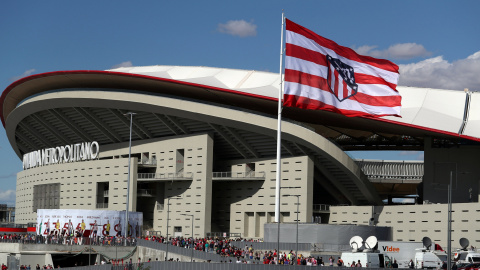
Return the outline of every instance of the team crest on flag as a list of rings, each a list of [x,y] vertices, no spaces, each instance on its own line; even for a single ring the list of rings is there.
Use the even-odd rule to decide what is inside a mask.
[[[340,59],[334,58],[327,54],[326,57],[328,65],[328,70],[327,83],[330,90],[340,102],[356,94],[358,90],[358,85],[355,83],[354,70],[350,65],[343,63]]]

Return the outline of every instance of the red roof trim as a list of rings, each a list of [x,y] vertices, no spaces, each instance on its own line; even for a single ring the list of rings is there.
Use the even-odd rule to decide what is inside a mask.
[[[0,118],[4,127],[5,127],[5,119],[3,111],[3,106],[5,99],[9,92],[17,86],[28,81],[40,78],[59,75],[80,74],[100,74],[120,76],[139,78],[142,78],[152,80],[168,82],[176,84],[193,86],[213,90],[225,92],[267,100],[276,101],[279,99],[260,95],[257,95],[240,91],[193,83],[145,75],[137,74],[108,71],[88,70],[74,70],[72,71],[56,71],[32,75],[18,80],[9,85],[3,92],[0,98]],[[362,117],[367,119],[385,122],[388,123],[428,131],[469,140],[480,141],[480,138],[469,136],[421,126],[380,118]]]
[[[396,121],[382,118],[362,117],[360,118],[362,118],[379,121],[397,125],[402,126],[428,131],[436,133],[443,134],[460,138],[475,141],[480,141],[480,138],[472,137],[473,136],[464,135],[452,132],[445,131],[427,127],[424,127],[412,124],[398,122]]]
[[[277,101],[279,99],[260,95],[253,94],[235,90],[222,88],[200,84],[181,81],[170,79],[151,76],[138,74],[127,73],[108,71],[84,70],[76,70],[72,71],[60,71],[50,72],[32,75],[18,80],[12,83],[5,89],[0,97],[0,118],[4,127],[5,127],[5,118],[3,110],[3,105],[7,95],[17,86],[28,81],[36,79],[41,78],[60,75],[79,74],[100,74],[120,76],[128,77],[141,78],[152,80],[168,82],[176,84],[185,85],[203,88],[230,93],[273,101]]]

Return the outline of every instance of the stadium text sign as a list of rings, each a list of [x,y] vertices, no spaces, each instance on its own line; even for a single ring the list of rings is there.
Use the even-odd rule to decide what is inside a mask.
[[[58,146],[53,148],[47,148],[40,150],[35,151],[24,154],[23,159],[23,169],[26,169],[38,167],[46,165],[62,163],[81,161],[94,159],[98,157],[99,151],[99,145],[97,141],[91,142],[85,142],[62,146]]]

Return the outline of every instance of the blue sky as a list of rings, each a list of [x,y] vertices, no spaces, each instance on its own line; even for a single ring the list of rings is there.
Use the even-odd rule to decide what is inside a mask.
[[[400,85],[427,87],[461,90],[465,89],[480,90],[480,1],[419,1],[415,0],[399,1],[303,1],[180,1],[89,1],[20,1],[2,0],[0,4],[0,87],[2,91],[15,80],[29,75],[60,70],[103,70],[121,66],[167,65],[205,66],[278,72],[279,64],[281,11],[285,10],[286,17],[341,45],[353,48],[360,53],[388,59],[400,65]],[[16,174],[21,168],[21,161],[15,156],[3,130],[0,134],[0,144],[1,172],[0,203],[14,203]],[[356,158],[391,159],[423,159],[422,152],[349,153]]]

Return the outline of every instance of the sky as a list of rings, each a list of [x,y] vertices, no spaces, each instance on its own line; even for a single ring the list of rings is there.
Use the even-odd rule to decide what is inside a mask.
[[[91,0],[73,1],[43,1],[1,0],[0,8],[0,87],[2,91],[15,81],[30,75],[62,70],[104,70],[118,67],[160,65],[201,66],[279,72],[281,21],[282,9],[287,18],[339,44],[353,49],[362,54],[390,60],[400,66],[400,76],[399,85],[459,90],[466,88],[480,92],[480,1],[472,0],[447,1],[441,0],[424,0],[386,1],[382,0],[348,1],[339,0],[331,1],[312,0],[238,1],[126,1],[122,0],[110,1]],[[15,204],[16,173],[21,171],[21,160],[13,153],[4,130],[0,132],[0,203]],[[373,152],[349,152],[353,158],[400,160],[423,160],[423,152],[377,151]]]

